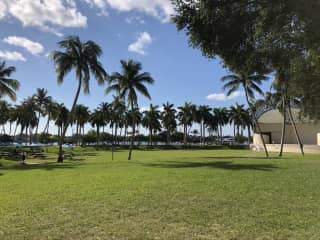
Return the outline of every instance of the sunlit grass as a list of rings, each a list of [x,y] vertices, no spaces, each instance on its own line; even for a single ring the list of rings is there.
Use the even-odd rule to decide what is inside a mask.
[[[260,154],[240,150],[182,151],[135,151],[131,162],[127,161],[127,151],[116,152],[114,162],[109,152],[82,149],[82,151],[77,150],[75,159],[61,164],[55,164],[55,155],[46,160],[28,160],[26,166],[7,160],[0,160],[0,239],[178,239],[320,239],[320,155],[308,155],[303,158],[298,155],[288,154],[282,159],[274,158],[266,159]]]

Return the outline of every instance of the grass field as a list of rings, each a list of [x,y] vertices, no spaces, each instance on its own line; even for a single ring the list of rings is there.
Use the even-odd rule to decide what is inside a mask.
[[[274,158],[266,159],[260,154],[242,150],[134,151],[134,160],[130,162],[126,161],[127,152],[116,152],[116,161],[111,161],[111,152],[83,150],[76,151],[76,158],[63,164],[57,164],[52,160],[42,160],[41,165],[31,161],[23,167],[19,163],[0,159],[0,239],[147,239],[289,239],[320,239],[320,155],[308,155],[304,158],[293,154],[286,154],[283,159]]]

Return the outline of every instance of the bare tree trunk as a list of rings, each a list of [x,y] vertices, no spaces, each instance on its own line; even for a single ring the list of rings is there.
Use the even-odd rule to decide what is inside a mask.
[[[301,153],[304,157],[304,152],[303,145],[298,132],[295,122],[293,117],[291,107],[289,102],[288,108],[289,112],[289,116],[293,129],[295,133],[296,138],[300,148]]]

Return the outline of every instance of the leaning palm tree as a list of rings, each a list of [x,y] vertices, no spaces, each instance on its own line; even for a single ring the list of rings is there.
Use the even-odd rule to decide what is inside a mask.
[[[264,138],[258,121],[256,117],[254,109],[253,104],[255,97],[255,92],[263,96],[264,94],[260,87],[261,84],[269,78],[264,75],[255,73],[252,73],[240,72],[233,75],[229,75],[222,78],[221,79],[222,82],[225,82],[224,86],[224,90],[228,90],[227,95],[229,96],[236,91],[241,87],[244,89],[245,96],[253,117],[255,125],[257,128],[261,138],[263,145],[265,151],[266,157],[269,157],[269,153],[268,153]]]
[[[63,162],[63,151],[62,147],[64,140],[64,138],[71,120],[76,105],[82,88],[85,94],[89,94],[89,85],[92,74],[97,81],[99,85],[104,85],[107,74],[98,58],[102,55],[102,51],[101,47],[94,42],[90,41],[82,42],[79,37],[75,36],[70,36],[63,40],[58,43],[59,45],[64,51],[55,51],[51,54],[56,67],[57,78],[58,84],[62,84],[66,75],[74,69],[76,74],[76,77],[78,82],[78,86],[74,100],[71,108],[71,112],[67,122],[64,126],[60,139],[59,144],[59,149],[58,162]]]
[[[15,101],[16,99],[16,91],[19,90],[20,85],[19,81],[11,78],[10,77],[16,70],[16,68],[12,66],[8,67],[6,66],[6,62],[4,61],[0,63],[0,99],[5,96],[8,96],[11,100]]]
[[[151,77],[150,73],[146,72],[141,73],[142,67],[141,63],[131,60],[125,61],[121,59],[121,65],[122,71],[119,73],[118,71],[111,76],[109,81],[111,85],[107,88],[106,93],[113,91],[119,92],[119,97],[125,99],[133,112],[138,106],[138,92],[149,99],[152,99],[145,84],[153,84],[155,80]],[[132,124],[132,133],[129,152],[128,160],[131,160],[135,134],[136,126],[136,122],[135,115],[133,115]]]

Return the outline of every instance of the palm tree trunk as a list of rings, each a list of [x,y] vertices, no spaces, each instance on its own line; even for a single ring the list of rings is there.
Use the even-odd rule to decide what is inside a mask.
[[[130,145],[129,152],[128,160],[131,160],[132,156],[133,144],[134,144],[135,132],[136,118],[135,120],[134,105],[132,101],[131,102],[131,107],[133,115],[132,122],[132,133]]]
[[[51,118],[50,113],[48,113],[48,117],[47,122],[43,131],[43,133],[47,132],[48,133],[50,118]]]
[[[260,125],[257,119],[255,114],[254,109],[249,100],[247,89],[245,87],[245,93],[247,102],[251,111],[253,118],[257,128],[258,128],[258,132],[260,136],[261,140],[263,144],[264,149],[266,157],[269,157],[269,155],[263,136]]]
[[[37,143],[38,141],[38,130],[40,121],[40,117],[41,113],[39,111],[38,116],[36,130],[35,135]]]
[[[16,124],[13,136],[15,139],[17,129],[18,127],[18,123],[16,121]]]
[[[62,163],[64,159],[63,158],[63,150],[62,146],[64,141],[65,136],[73,114],[79,97],[82,84],[82,77],[80,76],[78,88],[75,96],[73,104],[71,109],[70,114],[68,117],[68,119],[64,127],[62,134],[60,138],[59,145],[59,149],[58,160],[56,160],[60,163]]]
[[[167,146],[169,146],[170,138],[170,132],[167,128],[166,137],[166,142]]]
[[[300,148],[301,153],[304,157],[304,151],[302,142],[297,129],[295,122],[293,118],[291,107],[289,102],[288,108],[289,113],[289,117],[294,131],[295,133],[296,138]]]
[[[283,106],[283,123],[282,127],[281,142],[280,146],[279,157],[282,157],[283,153],[284,142],[285,140],[286,124],[286,96],[283,96],[283,100],[282,98],[283,104],[282,102]]]
[[[251,134],[250,125],[247,126],[248,134],[248,144],[250,148],[251,142]]]

